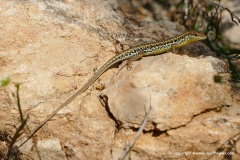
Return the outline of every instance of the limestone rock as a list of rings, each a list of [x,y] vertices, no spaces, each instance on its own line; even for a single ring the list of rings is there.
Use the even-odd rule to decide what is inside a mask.
[[[199,152],[208,152],[225,151],[233,154],[232,158],[239,159],[239,140],[238,140],[240,120],[239,94],[231,94],[228,80],[229,74],[223,61],[212,57],[213,54],[203,43],[199,42],[188,46],[184,53],[188,53],[194,57],[169,53],[153,57],[146,57],[134,63],[132,70],[122,69],[117,75],[118,69],[113,67],[103,74],[95,84],[63,109],[37,132],[34,137],[21,147],[19,149],[25,159],[39,159],[38,154],[43,159],[118,159],[128,143],[135,135],[145,113],[144,107],[148,108],[151,103],[153,108],[147,127],[132,149],[128,157],[134,160],[141,159],[208,159],[211,155],[195,155]],[[18,110],[11,92],[15,92],[14,82],[22,83],[19,90],[21,106],[25,116],[29,115],[28,125],[31,130],[45,119],[49,114],[86,83],[94,73],[95,69],[99,68],[112,57],[116,55],[116,48],[122,50],[129,47],[178,35],[185,32],[184,28],[176,23],[165,21],[136,23],[120,12],[117,0],[98,1],[88,0],[76,1],[72,0],[58,1],[51,0],[35,1],[1,0],[0,5],[0,47],[0,78],[11,77],[11,82],[6,88],[0,88],[0,153],[6,153],[11,139],[14,135],[20,122]],[[102,93],[108,96],[110,110],[105,109],[98,99],[99,91],[95,89],[100,84],[106,86]],[[213,81],[213,77],[218,74],[226,80],[218,84]],[[122,123],[122,128],[118,129],[114,117]],[[233,141],[237,141],[235,147],[228,147]],[[223,158],[225,155],[218,156],[214,155],[213,159]],[[208,57],[199,57],[199,55],[207,55]],[[19,146],[20,140],[14,145]],[[26,135],[24,131],[21,135]],[[38,149],[37,153],[34,146]]]
[[[123,123],[125,127],[132,128],[139,128],[142,122],[148,108],[151,104],[153,108],[149,118],[149,124],[146,128],[146,130],[150,130],[157,129],[161,131],[185,125],[195,116],[212,109],[220,107],[224,105],[231,105],[231,88],[228,82],[221,83],[217,83],[213,80],[215,75],[223,76],[223,79],[229,79],[230,75],[224,62],[216,58],[208,57],[199,59],[167,53],[160,56],[143,58],[140,62],[136,62],[136,66],[131,70],[122,70],[115,78],[114,84],[108,87],[104,92],[108,97],[110,110],[117,119]]]

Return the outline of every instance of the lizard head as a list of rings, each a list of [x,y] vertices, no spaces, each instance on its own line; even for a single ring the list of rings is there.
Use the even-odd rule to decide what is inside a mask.
[[[188,43],[192,43],[193,42],[202,40],[206,39],[206,37],[203,32],[194,31],[190,31],[185,34],[185,35],[187,39]]]

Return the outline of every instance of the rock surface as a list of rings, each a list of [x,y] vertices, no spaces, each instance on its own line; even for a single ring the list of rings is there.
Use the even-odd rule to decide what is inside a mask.
[[[41,159],[117,159],[122,153],[127,144],[135,135],[143,119],[145,112],[144,107],[148,108],[151,103],[153,108],[147,126],[128,156],[132,159],[214,159],[223,158],[227,154],[217,155],[209,155],[227,152],[235,159],[239,158],[239,126],[240,100],[239,95],[231,94],[231,86],[227,81],[230,76],[225,63],[221,60],[211,57],[212,53],[201,41],[186,47],[181,53],[187,54],[195,57],[169,53],[153,57],[146,57],[139,61],[135,62],[131,70],[112,68],[100,77],[98,81],[88,90],[63,109],[37,133],[35,137],[19,148],[24,159],[38,159],[37,149]],[[0,138],[1,153],[6,152],[7,148],[3,135],[13,136],[19,123],[19,114],[13,98],[10,93],[15,90],[13,83],[17,82],[21,83],[20,92],[21,105],[25,115],[30,115],[28,125],[32,129],[42,121],[56,108],[85,84],[94,73],[94,69],[99,68],[108,60],[115,55],[116,49],[121,50],[139,44],[175,36],[185,31],[181,25],[167,21],[136,23],[126,18],[118,9],[118,2],[114,0],[102,1],[69,1],[23,1],[11,0],[0,2],[1,37],[0,42],[0,79],[8,76],[12,79],[10,85],[0,89]],[[102,84],[106,86],[102,93],[108,97],[109,110],[103,107],[98,98],[99,92],[94,88]],[[221,83],[215,83],[212,78],[216,75],[222,75],[226,80]],[[121,128],[116,129],[117,121],[122,123]],[[228,147],[231,141],[237,142],[233,147]],[[197,55],[204,55],[200,59]]]
[[[156,129],[162,131],[167,130],[185,125],[195,116],[223,105],[231,105],[230,87],[229,84],[222,84],[214,82],[214,76],[221,74],[228,80],[227,67],[224,62],[211,57],[207,57],[199,59],[167,53],[158,57],[151,57],[143,58],[134,69],[130,71],[124,70],[118,75],[116,77],[116,82],[109,87],[104,92],[108,97],[110,110],[117,119],[123,123],[125,127],[132,128],[139,128],[141,124],[147,108],[151,105],[153,108],[152,112],[149,117],[149,125],[144,129],[148,130],[152,130]]]

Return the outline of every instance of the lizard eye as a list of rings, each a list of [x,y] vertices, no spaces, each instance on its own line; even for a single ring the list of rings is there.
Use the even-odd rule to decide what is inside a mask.
[[[191,30],[190,35],[194,36],[198,36],[198,32],[196,31],[192,31]]]
[[[199,36],[200,35],[196,32],[195,31],[193,35],[195,36]]]

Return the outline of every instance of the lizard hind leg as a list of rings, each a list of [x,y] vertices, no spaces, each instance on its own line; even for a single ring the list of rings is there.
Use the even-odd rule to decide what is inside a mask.
[[[127,69],[131,69],[132,68],[132,64],[134,61],[141,60],[144,55],[144,53],[142,50],[140,53],[132,57],[127,60]]]
[[[173,44],[170,50],[175,54],[177,54],[179,51],[179,49],[175,43],[174,46]]]
[[[127,69],[131,69],[132,67],[132,63],[135,61],[139,60],[144,56],[144,52],[142,51],[141,50],[140,54],[138,54],[128,59],[127,61],[123,62],[124,64],[120,67],[118,73],[117,71],[117,75],[126,65],[127,67]]]

